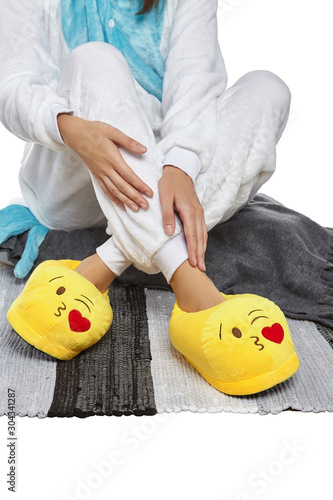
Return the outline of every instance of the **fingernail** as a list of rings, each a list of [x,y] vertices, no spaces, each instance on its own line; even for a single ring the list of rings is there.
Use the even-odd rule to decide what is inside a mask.
[[[173,226],[171,225],[167,225],[166,224],[165,229],[166,234],[170,235],[173,234]]]
[[[144,193],[147,197],[152,197],[153,195],[153,193],[152,193],[148,191]]]
[[[139,208],[137,205],[131,204],[130,207],[134,212],[136,212],[140,209]]]
[[[147,149],[146,147],[140,144],[137,145],[137,150],[141,152],[145,152]]]
[[[147,210],[148,206],[146,204],[142,203],[140,203],[140,207],[145,210]]]

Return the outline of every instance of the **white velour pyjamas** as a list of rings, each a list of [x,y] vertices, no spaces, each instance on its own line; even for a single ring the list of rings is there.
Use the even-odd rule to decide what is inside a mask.
[[[96,251],[109,268],[118,275],[131,264],[149,273],[161,271],[169,282],[176,268],[188,257],[181,221],[176,217],[176,230],[172,237],[165,235],[162,223],[162,214],[158,193],[158,183],[165,165],[170,164],[185,170],[192,179],[205,214],[207,229],[227,220],[241,207],[249,201],[274,172],[276,163],[276,146],[287,123],[290,105],[290,90],[277,75],[268,71],[253,71],[242,76],[234,85],[226,89],[227,78],[217,39],[216,15],[217,3],[213,0],[208,8],[205,0],[192,3],[192,10],[188,14],[189,0],[173,2],[173,14],[166,60],[162,102],[143,88],[134,78],[122,53],[113,46],[103,42],[88,42],[77,47],[64,57],[60,73],[48,51],[46,33],[43,39],[43,50],[39,70],[44,67],[43,82],[50,82],[45,88],[34,87],[38,64],[27,72],[30,94],[22,97],[19,92],[14,96],[14,89],[24,92],[24,79],[15,83],[15,71],[19,71],[14,62],[11,78],[0,78],[0,106],[2,123],[19,137],[28,141],[22,162],[20,181],[24,199],[35,216],[49,228],[69,230],[99,226],[107,223],[107,231],[112,237]],[[64,144],[56,124],[56,117],[59,112],[67,112],[88,120],[97,120],[113,125],[148,148],[144,155],[136,155],[119,146],[124,161],[153,189],[154,197],[149,202],[149,211],[120,210],[104,193],[79,156]],[[83,137],[82,148],[88,148],[98,137]],[[47,103],[32,112],[38,100],[38,89]],[[202,23],[209,28],[198,35]],[[31,117],[24,114],[30,104]],[[4,53],[0,54],[0,61],[5,59]]]

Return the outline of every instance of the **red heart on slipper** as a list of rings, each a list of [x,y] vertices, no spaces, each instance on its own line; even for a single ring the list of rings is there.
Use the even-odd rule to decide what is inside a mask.
[[[90,320],[82,316],[81,312],[77,310],[71,310],[69,314],[69,321],[70,329],[74,332],[81,332],[79,333],[85,332],[89,330],[91,326]]]
[[[263,328],[261,334],[262,332],[263,337],[271,341],[279,344],[283,341],[284,335],[284,331],[282,327],[279,323],[274,323],[271,327],[267,327]]]

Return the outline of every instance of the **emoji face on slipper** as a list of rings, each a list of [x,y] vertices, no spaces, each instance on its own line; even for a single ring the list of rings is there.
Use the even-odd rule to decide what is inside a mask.
[[[299,366],[299,362],[284,314],[278,306],[268,299],[253,294],[226,295],[222,294],[226,300],[219,305],[207,310],[191,313],[181,311],[176,301],[169,326],[170,340],[176,349],[183,354],[187,361],[212,385],[217,389],[228,394],[237,395],[253,394],[260,391],[265,390],[285,380],[294,374]]]
[[[72,358],[98,341],[109,329],[112,322],[113,316],[107,292],[103,294],[99,292],[95,286],[75,271],[81,261],[45,261],[36,268],[27,282],[22,292],[12,305],[7,314],[8,320],[16,332],[25,340],[37,348],[59,359],[67,360]]]
[[[249,294],[230,296],[208,319],[203,330],[202,339],[203,352],[217,376],[225,381],[231,381],[236,371],[240,379],[244,379],[255,376],[255,373],[273,372],[289,360],[294,353],[294,347],[287,322],[284,315],[278,306],[267,299]]]

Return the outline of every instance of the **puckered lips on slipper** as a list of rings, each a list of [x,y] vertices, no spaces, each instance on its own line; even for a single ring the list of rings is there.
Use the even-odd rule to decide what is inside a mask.
[[[7,319],[15,331],[26,341],[45,353],[62,360],[70,360],[82,351],[99,341],[107,332],[112,324],[113,314],[108,295],[108,291],[102,293],[89,281],[75,271],[81,261],[65,260],[50,260],[42,263],[34,270],[21,293],[13,303],[7,313]]]
[[[170,339],[173,345],[211,385],[220,391],[232,395],[244,395],[253,394],[268,389],[292,376],[297,370],[299,366],[299,360],[297,356],[286,319],[280,308],[270,300],[259,296],[250,294],[228,295],[221,294],[226,300],[217,306],[203,311],[192,313],[185,312],[180,309],[177,302],[175,303],[169,326]]]

